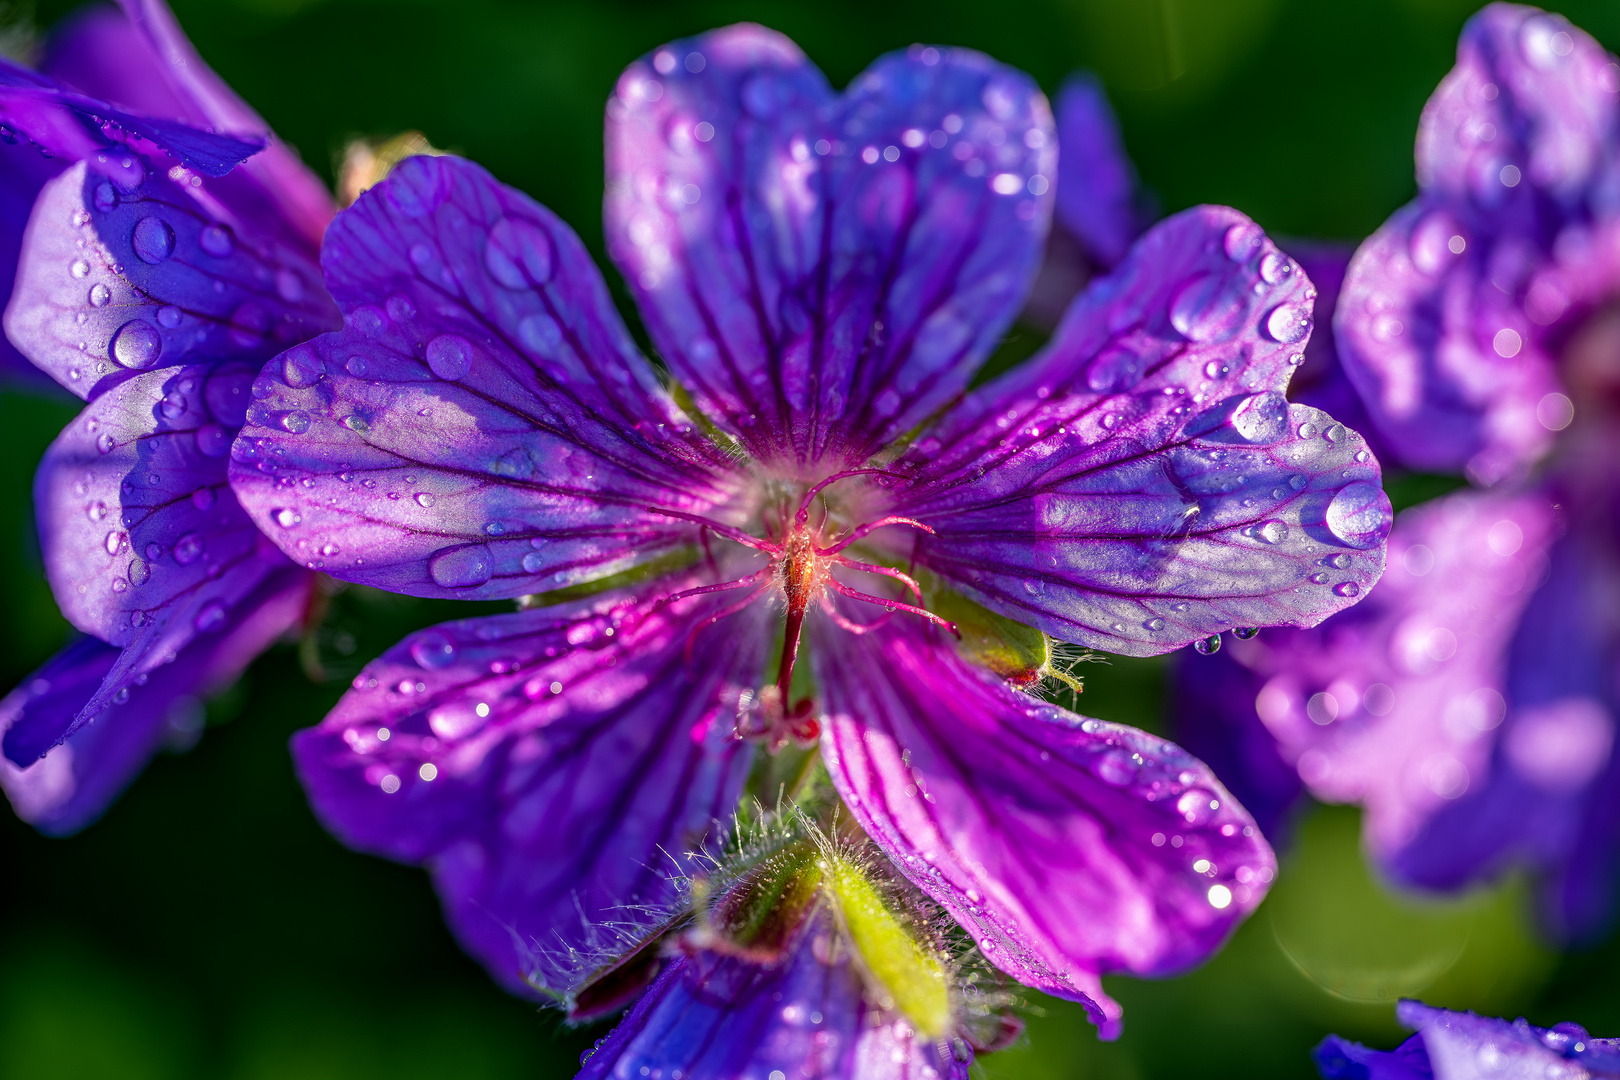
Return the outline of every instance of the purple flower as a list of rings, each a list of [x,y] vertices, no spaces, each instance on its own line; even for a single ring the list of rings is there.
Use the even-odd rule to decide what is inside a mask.
[[[55,174],[42,182],[24,233],[5,330],[19,351],[89,405],[48,450],[35,481],[35,501],[46,573],[66,617],[86,634],[0,703],[6,765],[0,779],[19,814],[49,832],[68,833],[92,821],[166,741],[189,738],[197,697],[233,680],[252,658],[301,618],[311,578],[261,537],[227,486],[226,455],[248,404],[250,382],[266,357],[339,321],[315,265],[320,235],[332,208],[317,182],[198,58],[161,2],[132,2],[120,13],[105,8],[77,18],[53,41],[47,66],[59,79],[9,66],[0,69],[0,99],[9,129],[36,154],[48,150]]]
[[[1395,458],[1417,467],[1465,468],[1479,482],[1521,474],[1560,430],[1554,454],[1535,483],[1501,484],[1490,494],[1456,494],[1401,515],[1390,538],[1391,570],[1369,602],[1315,630],[1270,632],[1216,660],[1183,664],[1179,678],[1189,747],[1207,754],[1245,804],[1280,814],[1304,783],[1318,798],[1364,804],[1369,850],[1397,880],[1430,889],[1457,889],[1521,863],[1545,872],[1545,921],[1560,938],[1589,936],[1610,924],[1620,877],[1620,760],[1615,751],[1616,689],[1611,678],[1620,638],[1607,597],[1620,577],[1620,553],[1614,545],[1617,323],[1610,315],[1587,316],[1600,291],[1571,294],[1553,318],[1550,292],[1580,255],[1582,289],[1614,289],[1617,280],[1592,271],[1612,222],[1605,180],[1592,173],[1620,148],[1611,120],[1620,69],[1577,29],[1533,10],[1496,5],[1465,28],[1457,67],[1430,102],[1418,148],[1425,193],[1364,245],[1352,263],[1336,317],[1345,366]],[[1528,355],[1512,360],[1465,349],[1497,334],[1482,313],[1510,322]],[[1430,234],[1432,221],[1468,222],[1468,229]],[[1391,402],[1399,387],[1413,404],[1405,413]]]
[[[1312,1054],[1324,1080],[1483,1080],[1488,1077],[1575,1077],[1599,1079],[1620,1077],[1620,1039],[1591,1038],[1580,1025],[1566,1022],[1542,1029],[1522,1019],[1511,1021],[1442,1009],[1405,999],[1396,1006],[1400,1022],[1417,1033],[1393,1051],[1376,1051],[1331,1035]]]
[[[580,241],[548,211],[458,158],[412,158],[333,222],[321,258],[346,328],[289,350],[266,367],[232,458],[232,484],[254,518],[298,561],[348,580],[430,597],[530,597],[520,613],[451,623],[409,638],[365,670],[324,724],[294,739],[299,770],[322,820],[352,846],[431,867],[459,937],[508,986],[554,982],[615,918],[664,902],[693,845],[736,807],[752,769],[784,770],[790,743],[819,746],[839,797],[897,868],[968,931],[991,962],[1025,984],[1087,1003],[1096,1021],[1118,1027],[1100,973],[1166,974],[1197,962],[1259,901],[1274,870],[1269,848],[1205,766],[1158,738],[1057,710],[1016,688],[1041,681],[1054,639],[1138,655],[1158,654],[1238,625],[1310,624],[1352,603],[1381,574],[1390,507],[1361,439],[1327,416],[1281,397],[1310,331],[1311,284],[1253,223],[1230,209],[1202,206],[1164,222],[1073,306],[1052,344],[1024,368],[971,390],[972,374],[1021,304],[1047,227],[1054,137],[1044,101],[1028,78],[972,52],[919,47],[880,60],[840,97],[786,38],[742,25],[663,48],[628,69],[608,106],[607,238],[676,387],[669,393],[633,345]]]
[[[1407,466],[1428,471],[1462,470],[1483,484],[1522,474],[1571,418],[1570,384],[1555,360],[1576,326],[1620,287],[1620,68],[1601,46],[1562,18],[1525,6],[1491,4],[1468,22],[1459,41],[1457,62],[1424,109],[1417,145],[1418,196],[1362,245],[1349,269],[1334,324],[1348,377],[1364,397],[1377,429]]]

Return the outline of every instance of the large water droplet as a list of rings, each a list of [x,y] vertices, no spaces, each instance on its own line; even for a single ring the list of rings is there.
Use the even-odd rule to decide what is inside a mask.
[[[1286,540],[1289,534],[1288,526],[1282,521],[1273,519],[1265,522],[1256,528],[1254,535],[1267,544],[1274,545]]]
[[[301,410],[291,410],[280,415],[279,423],[282,428],[292,434],[302,434],[308,430],[311,424],[311,418],[308,412]]]
[[[1295,267],[1291,259],[1277,251],[1272,251],[1262,258],[1260,266],[1260,273],[1265,282],[1274,285],[1279,284],[1294,273]]]
[[[425,354],[427,364],[436,376],[447,381],[455,381],[465,376],[470,368],[473,357],[473,348],[467,340],[457,335],[445,334],[434,338],[426,345]]]
[[[453,642],[441,631],[431,630],[424,633],[413,642],[410,648],[411,656],[421,667],[431,670],[438,670],[448,666],[456,660],[457,650]]]
[[[1249,302],[1246,289],[1235,287],[1234,283],[1222,275],[1206,274],[1193,278],[1180,288],[1171,303],[1170,320],[1175,329],[1189,340],[1197,342],[1215,342],[1227,340],[1240,331],[1247,317]]]
[[[479,586],[489,581],[493,575],[493,558],[488,546],[476,544],[443,549],[429,559],[429,571],[433,581],[443,588],[469,588]]]
[[[134,369],[142,369],[152,366],[158,359],[162,350],[162,339],[157,329],[143,320],[136,319],[127,322],[116,331],[109,347],[109,357],[122,366]]]
[[[1390,499],[1380,486],[1366,482],[1356,482],[1347,485],[1334,496],[1325,513],[1325,523],[1334,537],[1347,546],[1363,550],[1375,547],[1386,539],[1391,525],[1393,514]]]
[[[294,508],[279,508],[272,511],[271,516],[277,525],[283,528],[290,529],[298,525],[302,521],[301,514]]]
[[[111,291],[105,283],[97,283],[89,289],[88,298],[90,305],[97,308],[106,306],[111,301]]]
[[[71,263],[69,269],[72,276],[77,279],[81,279],[89,275],[91,267],[88,261],[82,259],[78,259]]]
[[[161,263],[172,255],[175,247],[175,235],[171,226],[161,218],[154,216],[146,216],[137,221],[132,234],[132,245],[137,256],[144,262],[151,264]]]
[[[1233,428],[1245,441],[1255,444],[1272,444],[1286,436],[1288,419],[1288,403],[1280,392],[1268,391],[1250,396],[1241,402],[1232,414],[1231,423]]]
[[[486,268],[499,284],[510,289],[525,289],[544,284],[552,276],[553,262],[551,240],[544,230],[534,222],[524,218],[502,217],[490,230],[486,243],[484,258]]]
[[[435,497],[432,493],[426,492],[420,492],[415,495],[415,500],[420,507],[427,508],[431,508],[435,502]]]
[[[1221,644],[1221,639],[1219,635],[1211,635],[1211,636],[1197,640],[1192,643],[1195,651],[1202,655],[1210,655],[1219,651]]]
[[[192,564],[201,556],[205,547],[205,540],[198,534],[193,532],[182,535],[174,544],[173,553],[176,562],[183,566]]]
[[[1295,344],[1305,339],[1311,331],[1312,323],[1308,307],[1303,304],[1286,303],[1278,306],[1269,313],[1266,320],[1266,331],[1273,340],[1286,344]]]
[[[1228,258],[1239,264],[1246,262],[1257,253],[1264,239],[1263,230],[1252,221],[1231,226],[1224,236],[1223,247]]]
[[[1358,596],[1361,590],[1359,585],[1353,581],[1347,581],[1334,586],[1333,591],[1336,595],[1343,597],[1354,597]]]
[[[205,511],[211,508],[218,499],[213,488],[209,486],[203,486],[195,490],[191,497],[192,504],[199,510]]]

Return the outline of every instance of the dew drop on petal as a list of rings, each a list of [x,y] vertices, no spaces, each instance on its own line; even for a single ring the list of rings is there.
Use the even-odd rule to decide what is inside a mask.
[[[1175,329],[1192,342],[1211,342],[1227,340],[1240,330],[1248,313],[1248,300],[1245,290],[1234,287],[1232,282],[1217,274],[1202,274],[1188,281],[1178,290],[1171,304],[1170,320]]]
[[[1254,535],[1268,545],[1275,545],[1287,539],[1289,532],[1287,524],[1280,520],[1273,519],[1265,522],[1256,529]]]
[[[1266,332],[1273,340],[1286,344],[1294,344],[1303,340],[1309,335],[1312,325],[1309,309],[1303,304],[1286,303],[1278,306],[1269,313],[1266,320]]]
[[[225,623],[227,611],[225,603],[215,600],[204,606],[197,614],[194,621],[195,628],[200,632],[210,632],[218,630]]]
[[[234,239],[228,228],[217,224],[212,224],[203,228],[199,235],[199,245],[205,253],[217,257],[224,257],[230,255],[234,249]]]
[[[489,581],[493,575],[493,559],[488,546],[475,544],[442,549],[429,559],[429,573],[435,584],[445,588],[470,588],[482,585]]]
[[[1285,437],[1288,420],[1288,404],[1281,392],[1269,391],[1252,395],[1241,402],[1233,412],[1231,422],[1233,428],[1246,441],[1253,444],[1265,444],[1274,443]]]
[[[423,668],[433,670],[445,668],[455,661],[457,654],[456,646],[445,634],[439,631],[431,630],[424,633],[413,642],[410,649],[413,659]]]
[[[426,492],[420,492],[415,495],[415,502],[420,506],[424,508],[431,508],[435,502],[435,497],[432,493]]]
[[[551,239],[538,224],[524,218],[502,217],[491,229],[487,237],[484,255],[485,268],[500,285],[513,290],[532,288],[550,281],[553,263]]]
[[[1221,639],[1219,635],[1213,635],[1196,640],[1192,643],[1195,651],[1202,655],[1210,655],[1218,652],[1221,646]]]
[[[132,236],[132,245],[137,257],[149,264],[158,264],[169,258],[173,253],[175,245],[175,235],[171,226],[158,216],[147,216],[140,219],[135,225]]]
[[[202,555],[206,544],[199,534],[193,532],[185,534],[178,538],[173,547],[173,553],[175,561],[182,566],[191,565]]]
[[[125,368],[142,369],[152,366],[158,359],[162,350],[162,341],[157,329],[139,318],[125,323],[115,333],[109,347],[110,358]]]
[[[434,338],[428,343],[425,352],[428,365],[435,375],[448,381],[455,381],[466,375],[471,365],[473,354],[472,345],[459,335],[445,334]]]
[[[1361,550],[1373,548],[1382,543],[1388,535],[1394,515],[1389,498],[1380,486],[1365,482],[1356,482],[1347,485],[1335,494],[1325,513],[1324,523],[1336,539],[1347,546]]]
[[[278,508],[271,511],[271,518],[279,527],[291,529],[301,523],[302,519],[300,513],[292,508]]]
[[[88,295],[88,301],[90,305],[97,308],[106,306],[110,302],[112,294],[110,289],[106,284],[98,282],[90,288]]]

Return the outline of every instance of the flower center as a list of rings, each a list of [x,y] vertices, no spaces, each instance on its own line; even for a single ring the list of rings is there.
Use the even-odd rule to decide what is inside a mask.
[[[693,633],[741,611],[766,595],[776,595],[786,604],[783,643],[775,684],[761,690],[751,723],[739,725],[740,735],[767,740],[774,748],[789,740],[809,745],[820,735],[811,697],[790,702],[792,679],[805,616],[814,604],[844,630],[861,635],[883,625],[897,610],[914,614],[957,634],[956,625],[925,609],[919,582],[898,568],[856,560],[844,554],[845,550],[878,529],[900,525],[931,534],[934,530],[918,520],[894,515],[878,517],[845,530],[825,511],[815,526],[810,521],[817,498],[830,484],[854,476],[885,473],[880,469],[857,469],[835,474],[807,488],[791,516],[786,501],[765,505],[760,516],[763,536],[757,536],[698,515],[650,506],[651,512],[696,523],[716,535],[768,555],[768,565],[743,578],[689,589],[662,599],[658,606],[700,594],[749,588],[747,597],[706,619]],[[832,575],[835,566],[897,580],[916,602],[911,603],[858,591]],[[838,612],[831,597],[833,593],[882,608],[885,613],[871,623],[854,622]]]

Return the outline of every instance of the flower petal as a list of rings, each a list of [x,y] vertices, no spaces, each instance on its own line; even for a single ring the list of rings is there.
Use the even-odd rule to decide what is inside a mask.
[[[16,287],[5,315],[6,334],[34,363],[75,394],[89,399],[143,370],[180,364],[241,358],[266,359],[289,344],[339,324],[336,310],[321,285],[317,268],[298,251],[265,237],[243,234],[216,220],[207,200],[162,175],[149,174],[136,156],[78,163],[44,185],[22,245]]]
[[[1082,242],[1088,255],[1104,268],[1118,264],[1147,222],[1140,209],[1135,168],[1124,148],[1118,125],[1101,80],[1089,73],[1077,73],[1064,82],[1056,103],[1057,123],[1062,155],[1056,193],[1056,214],[1061,225]]]
[[[769,460],[862,459],[959,394],[1018,310],[1039,258],[1049,219],[1057,144],[1046,102],[1028,77],[969,50],[916,47],[879,59],[835,100],[822,77],[788,39],[754,25],[739,25],[663,47],[627,69],[608,108],[608,249],[625,273],[661,354],[704,411],[721,419],[755,456]]]
[[[717,818],[730,817],[752,760],[749,746],[732,738],[739,694],[759,683],[769,636],[761,604],[704,632],[700,620],[714,610],[706,598],[655,610],[656,598],[688,583],[674,578],[634,599],[620,594],[587,603],[451,622],[411,636],[366,668],[324,723],[293,738],[300,776],[323,823],[351,847],[431,867],[450,922],[461,941],[506,987],[523,990],[526,977],[559,990],[597,958],[592,951],[616,944],[615,928],[674,898],[668,879]]]
[[[29,217],[42,185],[61,170],[63,164],[59,159],[42,157],[34,147],[24,142],[7,144],[0,140],[0,296],[10,297],[14,288],[18,259]],[[0,374],[9,379],[22,380],[37,387],[54,389],[54,383],[43,375],[4,335],[0,333]]]
[[[896,510],[933,528],[917,549],[918,560],[994,610],[1067,641],[1133,655],[1159,654],[1235,626],[1310,625],[1351,604],[1383,573],[1383,544],[1392,516],[1377,464],[1358,435],[1315,409],[1286,403],[1282,393],[1310,333],[1313,289],[1298,268],[1248,219],[1228,208],[1199,206],[1152,228],[1117,270],[1077,299],[1054,340],[1038,358],[974,393],[914,445],[897,467],[912,474],[895,492]]]
[[[322,257],[329,285],[346,315],[346,329],[297,347],[270,364],[253,388],[257,400],[233,452],[232,483],[259,525],[293,557],[348,580],[410,594],[464,598],[517,596],[624,568],[690,542],[691,524],[649,511],[654,505],[698,512],[727,497],[737,466],[677,411],[627,334],[588,255],[572,231],[548,211],[460,158],[413,157],[341,214],[329,231]]]
[[[189,168],[211,177],[221,177],[265,147],[264,137],[218,134],[180,122],[132,114],[79,92],[4,58],[0,58],[0,124],[51,152],[63,156],[82,156],[99,148],[110,148],[130,135],[147,143],[146,149],[162,151]]]
[[[811,650],[828,717],[823,744],[824,760],[847,807],[903,873],[947,908],[980,944],[986,958],[1020,982],[1082,1003],[1106,1033],[1118,1033],[1119,1007],[1102,993],[1097,976],[1117,971],[1152,976],[1180,971],[1209,955],[1260,900],[1276,869],[1273,854],[1248,817],[1204,765],[1170,743],[1134,729],[1085,719],[1037,701],[964,661],[937,630],[915,623],[900,623],[865,636],[822,632]]]
[[[932,1043],[917,1037],[903,1021],[888,1018],[865,1001],[865,988],[846,951],[833,948],[834,959],[829,964],[827,944],[836,931],[825,909],[811,919],[781,963],[772,966],[701,950],[677,956],[608,1037],[583,1057],[579,1080],[640,1080],[644,1068],[666,1077],[678,1074],[691,1080],[778,1075],[815,1080],[856,1077],[862,1080],[966,1080],[973,1051],[963,1040]]]
[[[1366,401],[1374,421],[1406,465],[1419,469],[1467,472],[1477,482],[1489,484],[1522,472],[1548,448],[1553,430],[1568,422],[1553,357],[1569,320],[1582,315],[1620,284],[1609,155],[1620,134],[1620,66],[1595,41],[1562,18],[1530,7],[1494,4],[1472,17],[1459,40],[1457,63],[1425,107],[1418,140],[1418,179],[1423,192],[1362,245],[1350,267],[1335,323],[1347,373]]]
[[[310,576],[290,567],[272,576],[234,610],[217,632],[197,637],[171,662],[140,676],[119,674],[121,650],[88,637],[76,641],[0,702],[0,731],[4,732],[5,760],[0,760],[0,783],[18,816],[49,835],[68,835],[96,821],[161,748],[187,749],[202,732],[201,699],[234,681],[257,655],[303,617]],[[96,697],[107,703],[85,715]]]
[[[240,219],[252,222],[255,233],[275,236],[313,256],[336,208],[323,184],[270,129],[268,125],[210,69],[187,40],[164,0],[122,0],[123,12],[104,7],[85,9],[54,29],[47,46],[43,70],[85,92],[150,116],[171,117],[206,130],[268,137],[269,145],[223,179],[205,186]]]

